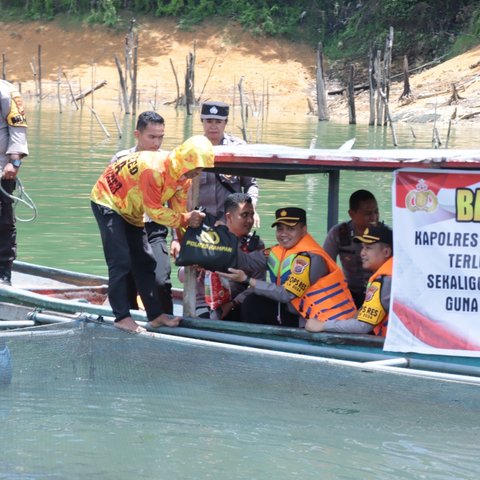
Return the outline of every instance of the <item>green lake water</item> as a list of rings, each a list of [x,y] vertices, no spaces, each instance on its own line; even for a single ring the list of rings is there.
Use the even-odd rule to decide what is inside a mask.
[[[82,111],[66,110],[60,115],[54,104],[38,105],[32,104],[28,106],[30,155],[21,170],[21,181],[38,208],[38,217],[32,222],[18,222],[18,260],[95,274],[105,274],[106,270],[98,230],[90,209],[89,198],[90,190],[115,151],[135,145],[133,133],[135,119],[116,112],[124,135],[119,138],[113,114],[116,105],[100,105],[95,108],[111,136],[107,137],[86,107]],[[391,148],[391,134],[389,129],[363,125],[351,126],[318,121],[313,116],[297,115],[290,117],[270,118],[261,125],[252,117],[248,126],[251,142],[281,144],[307,148],[314,138],[317,147],[336,148],[351,138],[356,137],[355,148]],[[259,232],[268,245],[274,242],[273,231],[270,227],[274,211],[282,206],[301,206],[308,211],[309,231],[322,243],[326,233],[327,217],[326,206],[328,179],[323,175],[292,176],[284,182],[259,180],[260,196],[258,207],[262,222]],[[346,172],[341,174],[339,218],[347,218],[348,198],[352,191],[362,187],[371,190],[378,199],[382,220],[391,223],[390,173]],[[165,150],[173,148],[190,135],[203,133],[198,113],[188,116],[172,107],[166,107],[159,110],[166,120]],[[410,126],[397,125],[398,139],[402,147],[431,148],[432,125],[414,125],[415,140]],[[476,144],[476,128],[462,126],[461,131],[453,130],[450,141],[451,148],[474,148]],[[234,113],[227,128],[230,133],[239,135],[240,116]],[[31,212],[20,205],[17,209],[17,216],[23,219],[31,218]],[[440,135],[446,136],[446,127],[440,130]]]
[[[476,386],[382,374],[374,374],[299,358],[169,338],[155,340],[105,327],[91,331],[60,327],[53,332],[33,335],[25,331],[3,339],[11,349],[13,369],[12,385],[0,391],[0,480],[87,479],[110,480],[169,479],[317,479],[440,480],[477,479],[480,466],[478,449],[480,395]],[[119,139],[110,105],[97,106],[97,110],[112,137],[107,138],[88,110],[58,113],[53,105],[28,105],[30,154],[21,170],[21,181],[39,209],[35,221],[18,223],[18,260],[96,274],[107,274],[99,234],[89,203],[90,190],[112,155],[120,149],[133,146],[133,118],[119,116],[125,134]],[[354,136],[357,148],[391,148],[389,129],[319,123],[313,117],[297,116],[290,118],[273,118],[258,128],[251,120],[252,141],[309,147],[314,137],[318,147],[336,148]],[[322,243],[326,232],[327,176],[310,174],[278,182],[260,180],[259,210],[262,221],[260,233],[268,245],[274,241],[270,221],[276,208],[287,205],[302,206],[308,210],[310,232]],[[391,224],[390,173],[342,173],[340,189],[340,218],[346,218],[348,196],[357,188],[369,188],[378,198],[382,219]],[[192,119],[170,107],[159,110],[166,119],[165,149],[171,149],[192,134],[202,133],[197,111]],[[432,125],[415,126],[416,140],[409,126],[397,126],[401,147],[431,148]],[[476,148],[477,128],[463,126],[452,133],[451,148]],[[20,205],[16,214],[26,220],[32,213]],[[238,118],[231,118],[229,132],[238,134]]]
[[[364,370],[309,357],[236,347],[165,335],[154,338],[143,335],[132,335],[107,326],[90,325],[73,328],[66,324],[37,328],[36,334],[23,330],[6,337],[13,363],[13,378],[10,386],[0,390],[0,480],[7,480],[289,480],[294,479],[401,480],[477,480],[479,467],[477,438],[480,432],[478,386]]]

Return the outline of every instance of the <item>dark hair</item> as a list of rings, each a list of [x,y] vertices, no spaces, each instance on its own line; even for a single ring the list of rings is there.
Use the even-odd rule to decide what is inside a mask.
[[[165,121],[163,117],[154,111],[146,111],[141,113],[138,117],[136,126],[136,130],[141,131],[145,130],[149,123],[164,125]]]
[[[252,204],[252,197],[244,193],[239,192],[233,193],[228,195],[224,203],[224,212],[226,213],[234,210],[238,208],[240,204],[245,203]]]
[[[351,194],[349,201],[349,209],[354,211],[358,209],[360,205],[360,202],[371,200],[375,200],[376,201],[375,197],[370,191],[364,190],[361,189],[356,191]]]

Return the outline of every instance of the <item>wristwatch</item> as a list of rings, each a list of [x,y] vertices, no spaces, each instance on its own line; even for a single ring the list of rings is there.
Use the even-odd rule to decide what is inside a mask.
[[[22,160],[17,158],[18,159],[12,159],[10,163],[14,166],[14,168],[18,169],[22,164]]]

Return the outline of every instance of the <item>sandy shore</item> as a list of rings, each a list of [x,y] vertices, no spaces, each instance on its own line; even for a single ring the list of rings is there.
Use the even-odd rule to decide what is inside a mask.
[[[172,64],[177,74],[180,90],[183,91],[186,57],[195,51],[195,96],[201,101],[213,98],[239,104],[238,84],[241,77],[246,100],[253,110],[259,111],[268,102],[270,112],[293,115],[305,115],[309,114],[308,97],[315,103],[315,69],[316,53],[311,47],[282,40],[253,37],[235,24],[224,25],[214,21],[207,22],[189,31],[181,31],[172,20],[158,19],[139,20],[139,69],[138,82],[140,99],[143,103],[158,106],[175,101],[178,93]],[[42,96],[56,100],[58,76],[61,71],[61,95],[68,99],[69,94],[64,73],[70,81],[75,94],[105,80],[107,85],[95,92],[96,101],[119,102],[119,78],[114,59],[116,54],[123,63],[125,33],[98,26],[67,26],[58,20],[53,22],[9,23],[0,22],[0,42],[6,63],[7,80],[22,83],[22,91],[25,96],[37,95],[31,66],[38,72],[38,48],[41,44]],[[453,115],[456,121],[476,121],[480,108],[480,46],[460,56],[410,77],[413,96],[409,103],[398,102],[403,89],[403,81],[394,82],[391,87],[390,108],[394,119],[409,122],[448,122]],[[339,95],[329,97],[329,109],[332,121],[349,122],[346,99]],[[356,94],[357,123],[367,123],[369,116],[369,92]],[[337,88],[341,83],[342,72],[330,73],[329,89]],[[452,83],[456,86],[461,99],[451,105]]]

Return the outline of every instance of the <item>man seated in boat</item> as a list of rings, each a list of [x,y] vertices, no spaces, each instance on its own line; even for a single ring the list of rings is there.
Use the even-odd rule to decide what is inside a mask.
[[[392,230],[385,225],[380,224],[376,226],[367,227],[363,234],[353,239],[362,246],[361,253],[362,263],[365,269],[376,272],[369,279],[365,300],[354,318],[347,320],[338,320],[334,319],[324,322],[320,322],[313,318],[308,320],[306,324],[306,329],[312,332],[371,333],[381,336],[385,336],[387,327],[390,299],[393,262],[393,239]]]
[[[251,232],[254,222],[255,211],[252,197],[245,193],[232,193],[226,199],[224,205],[225,218],[227,227],[239,240],[238,247],[240,251],[248,254],[256,251],[263,252],[265,245],[258,235]],[[215,319],[241,321],[241,305],[250,291],[246,285],[236,282],[229,282],[230,296],[230,300],[224,303],[210,313],[210,318]],[[265,272],[264,263],[260,255],[260,261],[252,262],[249,266],[248,274],[253,278],[265,280]]]
[[[348,213],[350,217],[349,221],[339,223],[331,228],[328,233],[324,242],[323,247],[330,256],[335,260],[339,257],[341,266],[343,270],[349,289],[355,302],[357,308],[360,308],[365,298],[365,293],[368,280],[372,272],[365,270],[362,266],[362,261],[360,257],[361,245],[354,241],[354,237],[362,234],[367,226],[376,225],[379,220],[379,212],[377,202],[373,194],[366,190],[357,190],[350,195],[349,202],[349,208]]]
[[[209,318],[217,320],[224,320],[241,321],[241,304],[247,295],[251,292],[246,285],[223,278],[216,272],[201,270],[197,277],[205,277],[205,281],[197,282],[205,285],[202,293],[201,304],[209,307]],[[225,220],[227,228],[237,237],[239,252],[248,254],[252,252],[263,252],[265,248],[264,243],[256,233],[251,231],[254,224],[254,217],[255,213],[252,197],[245,193],[239,192],[228,195],[224,203]],[[263,254],[256,256],[256,260],[249,263],[247,273],[254,278],[265,279],[265,264]],[[179,279],[183,284],[184,278],[184,267],[180,267],[178,274]]]
[[[154,221],[166,226],[175,228],[188,226],[197,227],[201,225],[205,214],[196,210],[188,212],[186,208],[188,191],[190,187],[192,178],[200,174],[203,168],[214,167],[214,153],[212,143],[204,136],[193,136],[171,152],[137,152],[109,164],[94,186],[91,193],[91,206],[99,227],[109,275],[108,286],[108,296],[115,318],[115,326],[127,330],[137,332],[144,330],[131,318],[128,294],[128,275],[132,272],[151,327],[168,326],[178,326],[180,319],[166,314],[162,308],[155,282],[155,269],[156,263],[144,229],[144,215],[146,214]]]
[[[268,273],[271,282],[251,278],[245,271],[249,264],[258,257],[258,254],[240,255],[238,269],[231,268],[230,273],[220,274],[234,281],[240,282],[249,287],[252,292],[245,299],[242,305],[242,322],[298,327],[304,327],[307,318],[316,318],[321,322],[335,318],[351,318],[357,311],[341,270],[325,251],[308,232],[306,212],[302,208],[292,207],[277,209],[272,227],[276,227],[276,237],[278,244],[263,253],[264,268]]]

